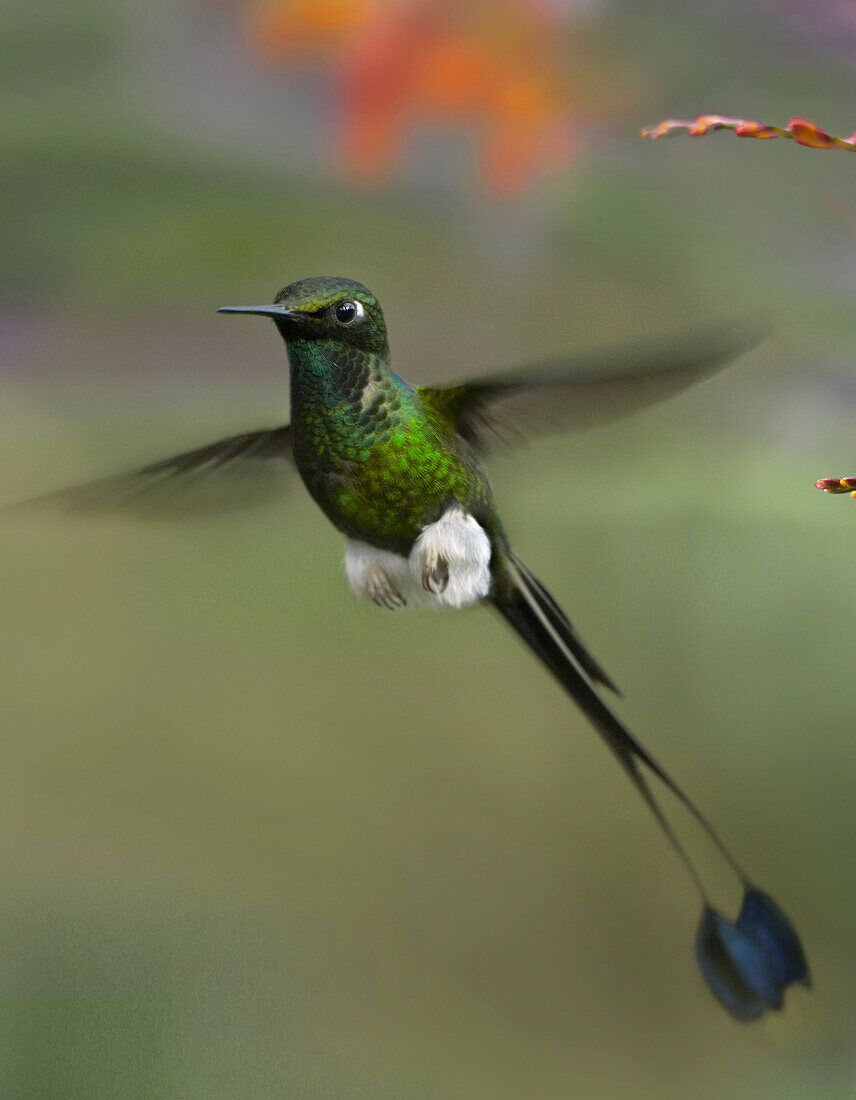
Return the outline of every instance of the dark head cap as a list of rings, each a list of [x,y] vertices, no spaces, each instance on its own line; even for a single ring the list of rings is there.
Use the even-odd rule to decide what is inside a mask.
[[[379,302],[363,284],[347,278],[322,276],[303,279],[284,287],[276,296],[274,304],[265,306],[239,307],[224,307],[219,312],[256,314],[273,318],[286,341],[313,340],[335,340],[344,341],[379,355],[388,355],[386,328]]]

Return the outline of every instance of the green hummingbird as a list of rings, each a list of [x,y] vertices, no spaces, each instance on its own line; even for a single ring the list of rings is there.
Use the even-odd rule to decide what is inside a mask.
[[[703,974],[720,1002],[739,1019],[753,1019],[769,1007],[781,1007],[785,985],[808,980],[808,969],[798,936],[773,900],[753,886],[702,813],[606,703],[600,689],[617,690],[550,593],[514,552],[501,522],[482,460],[492,443],[514,441],[524,429],[563,429],[606,419],[673,394],[708,375],[749,346],[746,332],[718,331],[688,340],[609,350],[593,357],[442,387],[414,387],[391,370],[386,324],[377,298],[362,284],[345,278],[315,277],[291,283],[278,293],[272,305],[223,308],[220,312],[260,315],[273,320],[286,345],[290,369],[291,425],[245,433],[147,466],[131,473],[42,498],[86,508],[113,506],[214,473],[296,469],[314,500],[346,539],[345,572],[354,595],[388,609],[419,605],[460,609],[479,604],[491,605],[539,658],[603,738],[657,820],[699,889],[704,909],[695,945]],[[675,834],[652,791],[652,777],[671,791],[698,821],[739,877],[745,892],[740,917],[732,924],[710,905],[699,872]]]

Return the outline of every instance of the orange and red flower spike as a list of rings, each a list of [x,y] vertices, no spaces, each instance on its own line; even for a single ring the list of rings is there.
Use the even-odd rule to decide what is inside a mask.
[[[841,148],[856,152],[856,132],[845,139],[831,135],[807,119],[799,117],[791,118],[786,127],[764,124],[756,121],[716,115],[702,115],[693,120],[670,119],[662,121],[655,126],[641,131],[643,137],[654,139],[684,132],[692,136],[702,136],[714,130],[732,130],[737,136],[764,139],[782,137],[787,138],[807,147],[820,149]]]
[[[815,482],[815,487],[825,492],[832,494],[837,494],[850,493],[851,497],[856,498],[856,475],[842,478],[821,478]]]

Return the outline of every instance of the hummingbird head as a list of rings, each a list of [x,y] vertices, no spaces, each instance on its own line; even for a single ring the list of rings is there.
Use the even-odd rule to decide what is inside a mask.
[[[382,312],[376,298],[364,285],[346,278],[321,276],[304,279],[288,285],[277,294],[273,305],[221,308],[218,312],[255,314],[273,318],[285,342],[290,345],[305,341],[322,341],[349,345],[385,358],[389,356],[386,328]]]

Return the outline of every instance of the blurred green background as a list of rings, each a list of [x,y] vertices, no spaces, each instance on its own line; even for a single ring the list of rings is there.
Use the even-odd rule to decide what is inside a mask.
[[[492,462],[495,487],[515,548],[549,585],[626,695],[620,710],[794,919],[810,953],[816,989],[790,993],[786,1012],[745,1028],[713,1003],[692,962],[698,899],[626,780],[566,698],[489,612],[389,615],[351,600],[341,569],[342,541],[301,491],[278,505],[173,523],[48,517],[0,524],[0,845],[0,1095],[4,1097],[278,1098],[851,1097],[856,1083],[853,658],[856,641],[856,507],[813,490],[816,477],[855,472],[856,158],[722,135],[649,144],[637,132],[660,118],[718,111],[780,123],[797,114],[844,135],[855,125],[854,27],[841,4],[551,3],[445,4],[227,3],[80,0],[75,6],[11,0],[0,29],[1,458],[9,502],[287,418],[287,366],[273,326],[214,315],[216,306],[268,301],[281,284],[309,274],[343,274],[366,282],[385,305],[396,367],[413,381],[446,380],[588,345],[735,315],[773,315],[775,333],[729,372],[668,404],[606,430],[536,443]],[[492,73],[498,104],[510,66],[530,99],[545,147],[521,147],[510,181],[481,155],[512,115],[467,89],[468,64]],[[367,167],[372,96],[396,110],[393,147]],[[425,84],[387,87],[389,42]],[[556,132],[574,148],[561,164],[550,159]]]

